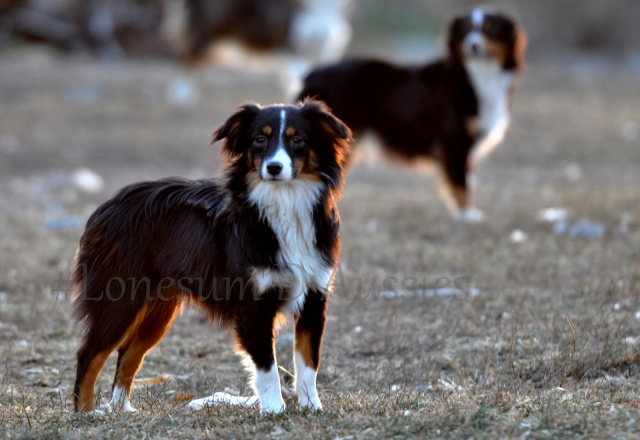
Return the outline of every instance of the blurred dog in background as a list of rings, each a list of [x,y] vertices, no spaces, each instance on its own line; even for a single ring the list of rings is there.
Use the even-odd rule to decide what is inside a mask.
[[[315,64],[335,62],[341,58],[351,38],[351,28],[347,19],[350,0],[188,0],[184,3],[166,2],[165,38],[173,43],[174,49],[188,67],[201,66],[204,62],[225,59],[221,47],[234,50],[237,55],[239,47],[252,51],[282,51],[294,56],[293,60],[282,72],[284,85],[290,96],[301,89],[301,80]]]
[[[444,58],[419,67],[405,67],[371,59],[348,61],[315,70],[307,76],[298,98],[312,97],[324,101],[340,119],[349,125],[356,137],[364,132],[373,132],[379,136],[387,153],[413,163],[423,158],[437,165],[442,191],[446,201],[457,219],[464,221],[481,221],[484,213],[473,207],[469,185],[469,173],[480,158],[492,150],[503,138],[509,124],[511,103],[518,75],[524,68],[525,34],[514,19],[496,11],[477,8],[465,15],[457,17],[450,23],[447,42],[448,52]]]
[[[205,60],[212,45],[220,40],[229,39],[235,40],[251,49],[260,50],[287,49],[311,61],[320,62],[330,62],[338,60],[342,55],[350,39],[351,31],[349,24],[345,17],[346,0],[215,0],[186,0],[183,18],[179,12],[172,14],[182,20],[178,47],[185,61],[190,64],[196,64]]]

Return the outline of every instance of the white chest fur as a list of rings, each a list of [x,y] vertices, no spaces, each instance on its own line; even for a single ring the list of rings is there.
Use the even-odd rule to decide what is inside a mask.
[[[477,161],[492,150],[503,139],[509,124],[509,95],[513,82],[514,77],[513,73],[504,71],[497,61],[489,59],[473,59],[466,62],[466,67],[478,101],[478,109],[477,126],[483,134],[477,142],[472,151],[472,161]]]
[[[279,269],[253,269],[252,280],[258,291],[263,292],[270,288],[286,288],[289,292],[289,300],[285,307],[296,316],[302,310],[308,289],[327,290],[334,270],[325,263],[316,248],[316,234],[313,216],[313,208],[320,196],[321,184],[302,180],[294,180],[284,183],[259,182],[250,191],[249,199],[258,206],[262,214],[275,234],[279,244],[279,251],[276,257]]]

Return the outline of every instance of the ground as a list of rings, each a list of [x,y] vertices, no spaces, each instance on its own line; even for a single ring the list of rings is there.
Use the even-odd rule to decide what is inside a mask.
[[[638,74],[611,65],[530,65],[516,95],[512,125],[503,144],[476,170],[476,202],[487,213],[484,224],[457,224],[451,220],[429,175],[377,162],[360,164],[349,176],[341,207],[343,247],[340,270],[331,302],[318,385],[325,410],[321,414],[302,411],[292,399],[283,416],[260,416],[255,408],[220,406],[194,413],[185,406],[189,399],[222,391],[245,396],[251,393],[228,334],[210,325],[195,311],[185,310],[163,342],[148,355],[138,378],[168,378],[157,384],[140,384],[131,397],[139,413],[74,414],[70,401],[80,329],[71,325],[68,271],[86,218],[99,203],[127,182],[173,175],[199,177],[219,175],[218,145],[208,147],[211,132],[245,99],[269,103],[283,99],[277,76],[271,69],[242,72],[230,67],[212,67],[190,76],[169,61],[110,63],[31,50],[5,53],[0,64],[0,339],[0,436],[7,438],[168,437],[275,438],[625,438],[640,435],[640,357],[640,174]],[[279,363],[292,370],[288,325],[280,329]],[[98,382],[102,399],[108,399],[115,361],[112,356]],[[80,167],[102,176],[104,186],[73,182]],[[553,207],[566,208],[566,220],[542,222],[539,211]],[[195,83],[195,94],[185,100],[184,77]]]

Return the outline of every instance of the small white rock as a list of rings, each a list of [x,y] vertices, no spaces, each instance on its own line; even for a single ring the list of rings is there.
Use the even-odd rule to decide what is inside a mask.
[[[595,238],[603,236],[605,233],[605,227],[603,224],[586,219],[585,219],[573,225],[569,229],[569,236],[574,237]]]
[[[627,120],[622,124],[621,129],[621,133],[624,139],[628,141],[633,142],[637,141],[640,136],[640,129],[639,124],[632,120]]]
[[[192,84],[188,79],[182,78],[178,78],[171,82],[171,83],[167,89],[167,95],[166,93],[167,100],[174,104],[183,104],[187,103],[193,99],[194,95],[194,88]]]
[[[79,189],[85,192],[90,193],[97,193],[101,191],[104,187],[104,181],[100,175],[91,170],[87,168],[79,168],[73,172],[72,179],[75,186]]]
[[[528,237],[526,233],[525,234],[522,230],[516,229],[514,230],[513,230],[510,236],[510,240],[514,243],[521,243],[526,241]]]
[[[564,170],[564,175],[568,181],[575,182],[581,179],[583,173],[580,164],[574,162],[567,165]]]
[[[538,211],[537,216],[540,221],[548,222],[552,223],[566,220],[568,216],[568,209],[561,207],[551,207]]]

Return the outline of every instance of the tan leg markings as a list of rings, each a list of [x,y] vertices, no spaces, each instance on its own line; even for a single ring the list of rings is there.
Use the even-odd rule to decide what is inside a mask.
[[[307,367],[316,369],[313,365],[313,358],[311,350],[310,333],[305,331],[306,332],[300,332],[295,334],[295,350],[300,353],[305,364]]]
[[[126,350],[122,355],[120,366],[115,383],[116,386],[124,389],[127,397],[129,397],[133,380],[142,365],[145,355],[156,345],[162,340],[171,326],[177,315],[180,305],[178,300],[173,299],[168,302],[157,302],[152,304],[148,308],[140,325],[135,328],[127,341],[128,346]]]
[[[78,398],[78,410],[84,412],[92,410],[94,408],[95,386],[98,376],[111,352],[116,348],[114,347],[103,351],[94,357],[89,367],[84,375]]]

